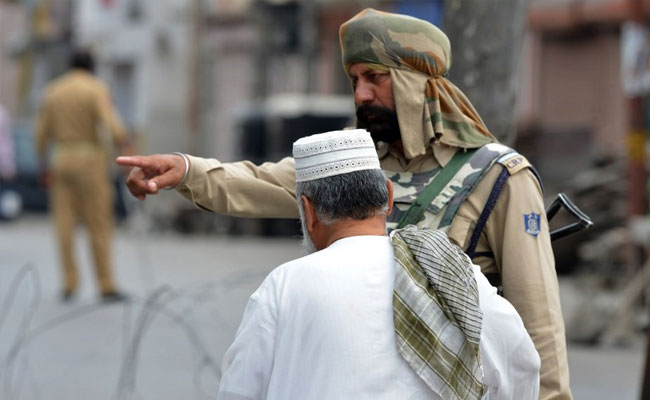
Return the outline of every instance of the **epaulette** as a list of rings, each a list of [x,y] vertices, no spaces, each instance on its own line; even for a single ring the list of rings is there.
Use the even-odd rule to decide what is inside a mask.
[[[532,166],[530,162],[522,155],[514,151],[503,156],[496,161],[506,169],[507,169],[510,175],[513,175],[522,170],[526,168],[531,168]]]
[[[497,162],[505,168],[508,172],[509,176],[511,176],[527,168],[530,170],[537,180],[543,192],[544,190],[544,186],[541,177],[539,173],[531,163],[522,155],[513,150],[510,152],[500,157]]]

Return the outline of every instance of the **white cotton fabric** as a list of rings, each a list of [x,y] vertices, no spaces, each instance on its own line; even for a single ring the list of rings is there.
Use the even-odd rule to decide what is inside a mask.
[[[250,299],[234,341],[224,357],[222,378],[218,396],[220,400],[285,399],[439,399],[397,353],[392,315],[392,297],[395,266],[392,244],[387,236],[356,236],[338,240],[326,249],[282,265],[271,272]],[[479,269],[474,267],[484,317],[481,341],[484,382],[488,387],[487,399],[536,399],[539,387],[539,357],[514,308],[491,287]]]
[[[363,129],[348,130],[334,131],[313,135],[299,139],[293,145],[293,156],[295,160],[296,182],[303,182],[356,171],[372,169],[381,169],[373,141],[369,133]]]

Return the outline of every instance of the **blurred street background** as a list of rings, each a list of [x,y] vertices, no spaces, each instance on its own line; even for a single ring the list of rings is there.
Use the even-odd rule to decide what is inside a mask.
[[[647,152],[650,127],[650,0],[432,0],[352,1],[333,0],[0,0],[0,399],[130,399],[215,398],[221,358],[233,336],[248,296],[272,268],[301,254],[297,221],[237,219],[200,211],[172,191],[139,203],[126,195],[121,170],[114,167],[118,228],[114,252],[119,286],[132,297],[128,303],[102,306],[98,301],[85,238],[80,230],[77,250],[81,255],[82,291],[73,304],[59,302],[60,276],[46,189],[42,184],[34,144],[34,123],[45,85],[64,72],[73,47],[92,49],[97,61],[96,74],[110,86],[113,102],[125,122],[138,154],[181,152],[222,160],[276,161],[290,154],[292,142],[302,136],[351,125],[354,109],[350,86],[340,65],[338,26],[367,6],[416,16],[440,26],[451,39],[453,59],[449,77],[468,95],[491,131],[503,142],[516,148],[534,164],[543,179],[547,205],[562,191],[595,221],[593,228],[553,243],[566,323],[572,386],[576,399],[650,399],[650,371],[646,366],[650,284]],[[551,221],[552,228],[570,224],[573,219],[561,212]]]

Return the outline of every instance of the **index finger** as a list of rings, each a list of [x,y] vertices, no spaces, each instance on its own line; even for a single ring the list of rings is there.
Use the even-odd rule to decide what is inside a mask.
[[[154,162],[151,156],[118,156],[115,161],[118,165],[131,167],[150,168],[155,168]]]

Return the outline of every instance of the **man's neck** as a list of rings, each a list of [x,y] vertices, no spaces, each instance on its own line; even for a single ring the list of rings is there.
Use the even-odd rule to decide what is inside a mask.
[[[333,225],[327,227],[326,233],[323,238],[324,245],[323,248],[329,247],[331,244],[340,239],[356,236],[386,236],[385,215],[377,215],[377,216],[361,220],[347,219],[335,222]]]

